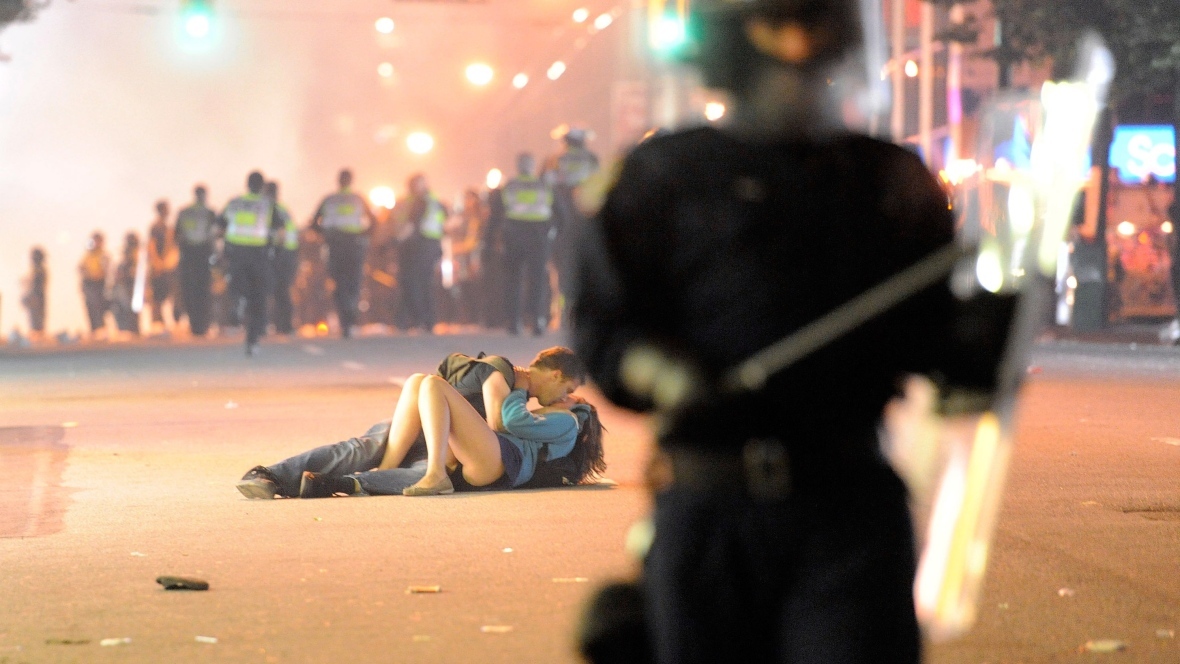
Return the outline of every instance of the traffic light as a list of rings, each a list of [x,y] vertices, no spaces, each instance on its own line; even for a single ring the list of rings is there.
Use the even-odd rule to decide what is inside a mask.
[[[188,37],[199,40],[203,40],[209,36],[213,26],[213,17],[212,0],[181,0],[181,18],[184,32]]]
[[[672,58],[684,55],[690,42],[688,27],[689,0],[648,0],[648,35],[649,45],[658,56]]]

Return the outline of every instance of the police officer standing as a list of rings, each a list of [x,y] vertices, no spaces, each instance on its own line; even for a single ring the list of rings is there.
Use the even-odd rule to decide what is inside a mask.
[[[266,184],[265,193],[274,203],[274,210],[281,228],[278,234],[272,263],[273,295],[272,321],[277,334],[288,335],[293,334],[293,307],[291,290],[299,264],[299,230],[290,211],[278,200],[278,183],[273,181]]]
[[[509,334],[519,334],[522,296],[524,300],[524,314],[528,316],[534,335],[542,335],[549,313],[547,264],[549,251],[550,233],[553,226],[554,193],[552,186],[543,179],[536,176],[536,161],[532,154],[522,153],[517,160],[518,175],[507,182],[500,193],[504,218],[503,236],[505,245],[506,305]]]
[[[598,157],[586,147],[587,131],[580,128],[571,128],[563,135],[564,150],[550,159],[545,175],[551,179],[554,191],[554,237],[552,245],[553,262],[557,272],[561,299],[567,309],[571,289],[572,265],[575,239],[584,221],[578,202],[578,189],[597,173],[600,167]],[[563,309],[562,316],[563,325],[568,322],[568,312]]]
[[[344,169],[338,175],[339,190],[322,201],[311,222],[311,228],[320,233],[328,246],[328,271],[335,284],[334,299],[343,339],[351,337],[353,326],[357,324],[359,298],[368,246],[368,237],[376,220],[365,199],[351,190],[353,176],[350,170]]]
[[[194,190],[194,203],[179,212],[176,224],[176,240],[180,250],[179,273],[181,299],[189,320],[189,325],[192,335],[200,337],[208,333],[212,318],[211,267],[210,261],[214,253],[218,226],[217,215],[207,204],[207,189],[203,186],[196,186]]]
[[[988,380],[976,353],[956,352],[956,301],[945,280],[808,355],[758,388],[740,389],[729,380],[731,368],[953,242],[953,218],[938,183],[916,157],[899,147],[847,132],[841,125],[832,71],[861,41],[856,0],[702,0],[694,3],[698,61],[706,86],[728,90],[733,106],[728,128],[695,128],[648,140],[631,153],[579,252],[578,289],[574,310],[575,346],[600,390],[623,407],[662,412],[658,460],[649,476],[656,492],[654,541],[645,562],[643,588],[653,658],[661,664],[728,661],[739,651],[744,661],[848,664],[917,663],[921,641],[913,603],[915,554],[905,486],[881,456],[876,431],[883,409],[904,373],[938,373],[951,385],[971,387]]]
[[[274,202],[264,194],[265,181],[261,172],[255,171],[248,175],[247,185],[248,193],[230,200],[220,218],[220,225],[224,229],[225,255],[228,261],[232,292],[244,299],[246,336],[245,345],[247,357],[257,354],[259,341],[265,335],[267,320],[267,305],[269,290],[271,243],[274,231],[281,230],[280,221],[274,213]]]
[[[399,252],[399,274],[405,308],[404,322],[408,328],[420,327],[426,334],[432,334],[436,319],[434,299],[437,267],[442,255],[441,242],[449,212],[432,192],[424,174],[419,173],[412,176],[407,183],[408,195],[395,209],[398,237],[401,242]]]

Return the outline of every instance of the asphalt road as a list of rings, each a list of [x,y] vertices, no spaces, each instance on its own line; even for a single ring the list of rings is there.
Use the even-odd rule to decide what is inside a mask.
[[[261,357],[246,360],[237,344],[144,345],[0,354],[0,664],[23,662],[577,662],[570,646],[580,604],[596,583],[635,571],[622,546],[626,531],[648,508],[638,477],[649,445],[644,422],[606,407],[608,475],[618,486],[409,499],[396,497],[261,502],[243,500],[232,486],[245,469],[357,433],[390,414],[402,377],[431,369],[446,352],[488,350],[525,364],[537,350],[560,341],[487,335],[298,341],[268,344]],[[1180,578],[1180,397],[1180,352],[1167,348],[1056,343],[1039,347],[1021,413],[1018,442],[977,628],[961,640],[928,648],[931,663],[1106,661],[1180,663]],[[210,592],[165,592],[153,580],[161,574],[193,575],[210,581]],[[1120,639],[1127,648],[1114,654],[1081,653],[1078,648],[1095,639]],[[416,585],[440,585],[439,594],[407,594]],[[104,638],[131,640],[103,647]]]

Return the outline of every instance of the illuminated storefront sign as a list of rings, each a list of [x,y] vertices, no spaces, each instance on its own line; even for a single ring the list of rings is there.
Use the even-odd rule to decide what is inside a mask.
[[[1152,175],[1161,182],[1174,182],[1176,174],[1176,157],[1174,128],[1170,125],[1123,125],[1116,128],[1110,154],[1110,166],[1118,169],[1120,180],[1125,183],[1140,183]]]

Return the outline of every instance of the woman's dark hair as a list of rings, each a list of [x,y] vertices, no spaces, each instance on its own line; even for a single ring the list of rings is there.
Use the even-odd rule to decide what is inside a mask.
[[[576,478],[572,478],[574,484],[579,484],[588,479],[592,479],[601,475],[605,472],[606,466],[602,441],[604,429],[602,425],[596,408],[584,399],[576,395],[570,395],[573,400],[588,409],[588,415],[579,428],[578,434],[573,450],[568,455],[576,470]]]

